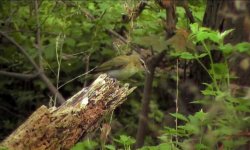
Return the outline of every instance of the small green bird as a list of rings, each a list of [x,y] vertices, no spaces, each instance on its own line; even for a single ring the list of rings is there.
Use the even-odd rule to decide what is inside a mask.
[[[110,76],[115,78],[119,80],[123,80],[127,79],[132,76],[138,72],[143,70],[143,68],[146,68],[144,61],[140,58],[140,56],[136,54],[131,54],[133,55],[124,55],[118,56],[110,60],[105,62],[95,69],[94,72],[101,73],[106,73]]]

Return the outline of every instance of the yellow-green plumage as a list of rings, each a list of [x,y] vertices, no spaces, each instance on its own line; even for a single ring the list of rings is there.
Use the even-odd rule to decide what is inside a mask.
[[[134,55],[136,54],[128,56],[126,55],[124,55],[118,56],[106,62],[105,62],[96,69],[95,68],[95,72],[97,72],[106,73],[112,77],[122,80],[127,79],[136,73],[143,69],[143,67],[141,63],[139,55]]]

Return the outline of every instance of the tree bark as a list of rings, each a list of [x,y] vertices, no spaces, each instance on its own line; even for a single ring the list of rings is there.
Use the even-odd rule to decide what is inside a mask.
[[[4,140],[0,145],[6,147],[11,150],[13,149],[23,150],[30,149],[49,150],[70,149],[79,139],[87,134],[93,130],[98,128],[100,122],[105,114],[114,110],[118,106],[126,100],[127,95],[128,95],[136,88],[129,88],[127,84],[121,85],[117,80],[110,78],[105,74],[102,74],[92,83],[90,87],[84,88],[72,97],[65,102],[64,104],[57,108],[47,108],[46,106],[42,106],[38,109],[29,117],[27,121],[23,123],[20,127]]]

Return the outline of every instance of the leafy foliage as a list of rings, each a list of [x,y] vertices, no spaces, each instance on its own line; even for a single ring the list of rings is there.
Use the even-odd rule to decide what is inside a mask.
[[[205,0],[190,0],[189,5],[196,23],[190,24],[183,8],[178,6],[176,10],[177,16],[177,28],[174,35],[169,39],[165,39],[164,23],[166,16],[166,12],[160,8],[156,1],[148,1],[147,5],[138,17],[128,23],[121,19],[127,14],[133,14],[132,9],[138,4],[139,0],[134,1],[130,0],[104,1],[89,0],[81,1],[66,1],[62,0],[54,1],[40,1],[38,13],[38,24],[34,3],[26,0],[20,1],[14,1],[2,0],[0,4],[0,30],[5,32],[24,48],[31,57],[38,63],[41,57],[41,66],[53,84],[59,86],[80,75],[84,74],[87,68],[93,68],[117,55],[126,54],[131,51],[131,43],[136,44],[144,49],[149,49],[155,53],[159,53],[167,49],[167,54],[174,60],[180,60],[181,71],[186,62],[190,64],[197,61],[211,78],[211,83],[203,83],[206,89],[198,91],[203,95],[198,100],[194,98],[181,105],[196,106],[200,109],[193,113],[175,112],[175,97],[176,90],[180,90],[181,95],[189,90],[185,88],[181,90],[182,85],[178,88],[176,84],[176,79],[181,77],[176,76],[176,63],[162,61],[156,70],[150,103],[149,124],[151,138],[147,138],[144,146],[140,150],[197,149],[218,149],[221,143],[227,149],[235,149],[247,143],[248,139],[243,136],[249,129],[250,119],[249,115],[250,105],[249,97],[234,95],[230,90],[231,80],[234,76],[230,74],[229,59],[236,53],[250,54],[250,43],[246,42],[234,44],[224,43],[225,38],[234,33],[234,29],[218,32],[200,25],[204,16],[205,8]],[[1,139],[8,134],[33,111],[42,104],[48,105],[53,97],[48,90],[46,84],[38,79],[26,80],[20,80],[0,75],[0,108],[1,116],[0,127],[1,131],[0,135]],[[111,125],[113,131],[108,137],[106,144],[103,148],[112,150],[119,148],[128,150],[133,148],[135,141],[134,137],[137,130],[138,115],[141,108],[141,98],[144,85],[144,74],[139,74],[129,81],[131,85],[137,86],[137,91],[133,93],[123,105],[115,111]],[[35,71],[29,62],[17,49],[14,45],[0,35],[0,70],[27,74]],[[83,87],[86,77],[81,77],[63,86],[59,90],[67,98]],[[90,149],[99,149],[101,140],[95,135],[92,140],[85,140],[75,145],[71,150]],[[114,36],[106,31],[111,29],[119,33],[124,27],[129,44],[122,43]],[[225,59],[221,62],[213,62],[213,50],[220,52]],[[39,57],[37,40],[37,28],[40,28],[41,55]],[[202,59],[208,59],[210,64],[204,64]],[[184,102],[191,97],[183,97]],[[246,60],[245,65],[249,65]],[[167,111],[173,109],[174,111]]]
[[[99,146],[98,145],[95,141],[87,140],[86,141],[80,142],[76,144],[73,148],[70,149],[73,150],[84,150],[82,149],[86,150],[90,150],[95,149]]]

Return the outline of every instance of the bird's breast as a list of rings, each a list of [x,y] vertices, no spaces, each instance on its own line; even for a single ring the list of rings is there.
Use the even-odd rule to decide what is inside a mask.
[[[119,80],[127,79],[133,75],[137,72],[137,69],[131,66],[127,66],[127,67],[122,69],[116,70],[111,70],[107,72],[108,75],[114,78],[117,78]]]

